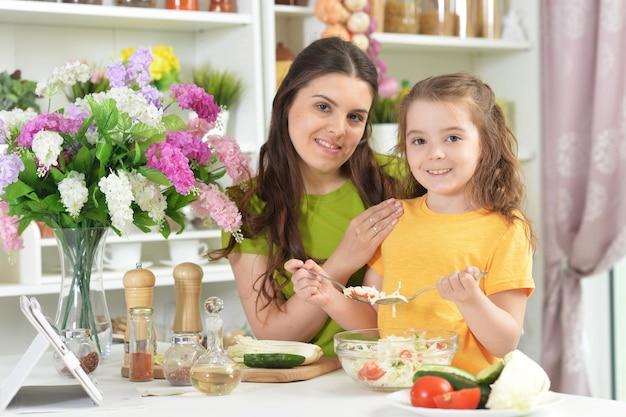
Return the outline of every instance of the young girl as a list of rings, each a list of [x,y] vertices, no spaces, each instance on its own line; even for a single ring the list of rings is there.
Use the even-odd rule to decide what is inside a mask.
[[[436,285],[438,291],[427,292],[410,302],[396,306],[395,315],[391,306],[378,306],[378,323],[363,315],[350,315],[349,310],[355,301],[346,299],[326,282],[303,270],[314,269],[323,272],[313,261],[291,260],[286,266],[295,272],[293,278],[296,293],[323,308],[347,328],[379,327],[384,328],[443,328],[456,331],[459,336],[459,348],[452,364],[474,373],[516,348],[522,333],[527,298],[534,288],[532,265],[534,242],[531,226],[521,210],[525,192],[521,179],[521,169],[516,157],[517,143],[489,86],[473,75],[462,72],[431,77],[417,83],[401,102],[399,126],[400,135],[399,150],[406,157],[414,189],[423,189],[423,196],[403,202],[404,214],[369,263],[364,283],[390,294],[397,290],[407,296],[422,288]],[[488,275],[480,280],[474,277],[481,271],[488,271]]]
[[[317,343],[329,355],[334,355],[333,335],[343,329],[320,308],[295,297],[289,275],[283,267],[289,258],[312,258],[324,263],[325,268],[344,283],[361,286],[367,262],[402,214],[401,205],[390,197],[401,196],[401,183],[390,175],[400,169],[401,161],[373,154],[368,142],[371,130],[369,115],[378,87],[376,67],[366,54],[351,43],[335,38],[325,38],[314,41],[295,58],[274,99],[268,138],[260,150],[257,175],[250,184],[229,191],[239,202],[244,224],[244,240],[236,243],[227,233],[223,235],[224,249],[213,253],[213,257],[228,256],[242,305],[254,335],[260,339],[294,340]],[[373,309],[365,305],[371,315]]]

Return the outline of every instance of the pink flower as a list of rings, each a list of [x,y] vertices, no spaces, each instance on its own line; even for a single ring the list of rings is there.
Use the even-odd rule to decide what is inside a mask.
[[[239,234],[242,223],[242,217],[235,203],[230,200],[215,184],[199,184],[198,187],[202,190],[197,200],[191,203],[191,206],[197,216],[201,218],[211,217],[220,228],[227,232],[234,234]]]
[[[187,158],[196,160],[199,165],[207,165],[211,159],[212,153],[207,143],[203,142],[201,137],[193,135],[191,131],[185,130],[169,132],[166,137],[166,142],[180,149]]]
[[[172,85],[170,89],[172,93],[172,98],[174,98],[182,109],[190,109],[196,112],[199,118],[204,119],[209,122],[215,122],[216,119],[221,110],[214,100],[213,96],[208,94],[204,89],[194,84],[183,84],[179,85]]]
[[[23,247],[23,240],[18,233],[18,216],[8,216],[9,208],[9,203],[0,200],[0,238],[3,243],[4,250],[10,253],[21,250]]]
[[[163,173],[172,183],[178,193],[185,195],[189,192],[195,181],[193,172],[190,167],[188,159],[178,147],[166,142],[160,142],[151,145],[146,152],[147,161],[146,165],[150,168],[155,169]]]
[[[232,178],[233,184],[236,184],[243,180],[249,179],[252,170],[250,156],[241,153],[239,145],[234,139],[228,136],[211,135],[207,137],[207,141],[214,150],[218,158],[224,165],[227,173]]]
[[[20,134],[17,138],[18,145],[28,148],[31,147],[34,135],[43,130],[48,130],[57,132],[61,134],[72,133],[77,133],[80,129],[82,125],[82,120],[78,120],[65,118],[61,113],[46,113],[38,116],[26,123],[22,128]]]

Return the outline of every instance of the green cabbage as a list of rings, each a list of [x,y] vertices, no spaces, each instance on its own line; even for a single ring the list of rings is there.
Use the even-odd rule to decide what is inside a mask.
[[[508,409],[525,410],[529,410],[536,406],[538,401],[542,394],[548,391],[550,387],[550,380],[543,368],[519,350],[515,350],[504,357],[504,367],[499,377],[491,386],[491,392],[485,406],[488,409],[498,409],[503,410]]]

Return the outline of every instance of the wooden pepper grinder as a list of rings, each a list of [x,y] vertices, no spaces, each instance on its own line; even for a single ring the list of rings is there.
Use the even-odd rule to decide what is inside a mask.
[[[125,290],[125,296],[127,316],[127,324],[124,336],[124,367],[128,368],[129,362],[129,358],[128,349],[130,337],[130,316],[129,309],[133,307],[145,306],[146,307],[152,307],[154,295],[155,276],[150,270],[142,269],[141,263],[137,263],[136,269],[128,270],[123,277],[123,283]]]
[[[175,283],[176,304],[175,313],[175,317],[172,329],[174,333],[202,333],[202,326],[200,308],[200,298],[202,287],[203,270],[199,265],[189,262],[184,262],[176,266],[173,271],[173,276]]]

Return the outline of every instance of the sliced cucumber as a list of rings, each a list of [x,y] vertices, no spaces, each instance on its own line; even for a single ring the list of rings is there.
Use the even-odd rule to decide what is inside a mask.
[[[479,386],[477,379],[472,373],[451,365],[427,364],[422,364],[413,376],[413,383],[422,376],[431,375],[441,377],[449,381],[454,389],[457,390],[467,388],[473,388]]]
[[[306,360],[305,356],[285,353],[255,353],[251,354],[243,354],[243,361],[246,366],[254,368],[262,368],[285,369],[301,365]]]
[[[479,384],[492,384],[497,380],[501,373],[504,367],[504,363],[502,361],[498,361],[484,368],[476,374],[476,378]]]

